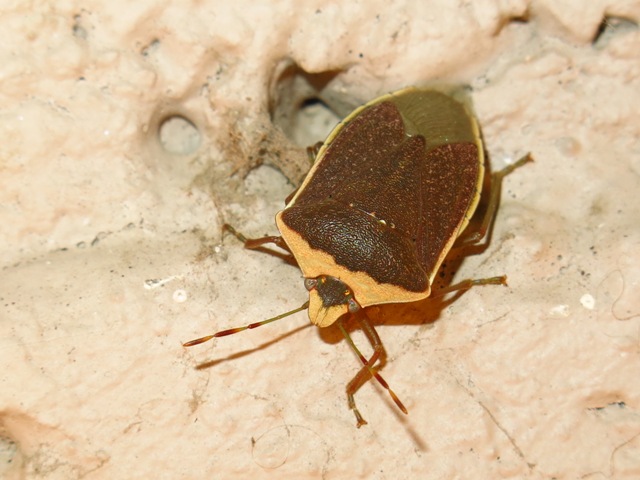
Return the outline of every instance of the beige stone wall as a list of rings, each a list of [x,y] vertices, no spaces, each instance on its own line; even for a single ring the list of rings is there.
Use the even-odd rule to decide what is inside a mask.
[[[0,11],[0,478],[16,479],[453,478],[513,478],[640,478],[640,268],[640,3],[636,1],[320,1],[113,1],[105,2],[8,2]],[[221,225],[228,221],[250,236],[278,233],[272,219],[309,165],[303,146],[315,143],[352,107],[399,87],[432,83],[468,84],[493,165],[499,168],[530,150],[536,161],[507,177],[492,243],[486,252],[461,263],[455,279],[508,274],[510,286],[474,288],[451,303],[434,302],[370,309],[389,356],[382,373],[410,410],[405,418],[376,384],[368,383],[356,396],[369,425],[357,430],[343,390],[359,365],[338,332],[311,327],[303,313],[269,326],[185,350],[182,342],[222,329],[264,319],[300,305],[307,296],[299,271],[279,259],[243,250],[236,238],[221,235]]]

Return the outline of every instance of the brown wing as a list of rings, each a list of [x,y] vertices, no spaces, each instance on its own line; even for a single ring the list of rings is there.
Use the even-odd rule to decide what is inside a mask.
[[[431,277],[440,260],[443,249],[448,247],[472,200],[478,172],[477,146],[472,143],[436,146],[427,152],[423,135],[407,136],[402,115],[394,103],[386,101],[367,108],[341,129],[318,162],[311,178],[302,188],[292,205],[283,211],[282,219],[287,226],[300,234],[311,248],[321,250],[333,256],[338,264],[352,271],[364,272],[379,283],[396,285],[413,292],[428,290]]]
[[[417,244],[418,256],[423,267],[429,273],[430,282],[456,237],[466,215],[472,215],[469,209],[477,194],[477,179],[480,172],[480,165],[478,161],[478,146],[473,143],[457,143],[439,146],[427,152],[420,184],[420,196],[423,202],[420,218],[415,234],[419,240]]]

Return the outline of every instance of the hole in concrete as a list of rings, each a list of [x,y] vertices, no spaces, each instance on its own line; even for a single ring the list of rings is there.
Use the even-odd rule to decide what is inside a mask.
[[[337,70],[317,73],[313,74],[306,72],[294,63],[287,61],[280,65],[272,83],[271,91],[270,112],[273,123],[279,127],[292,142],[302,147],[307,147],[325,139],[327,135],[343,116],[351,110],[353,106],[345,106],[345,97],[336,93],[337,89],[331,89],[332,83],[341,72]]]
[[[86,29],[83,24],[83,20],[81,15],[76,15],[72,18],[74,18],[74,22],[72,28],[72,32],[74,36],[80,39],[85,40],[89,37]]]
[[[158,137],[160,144],[164,150],[172,154],[181,155],[188,155],[197,151],[201,143],[201,136],[199,131],[195,124],[185,117],[180,115],[172,115],[160,122],[158,129]]]
[[[143,47],[141,51],[141,53],[144,57],[148,57],[152,55],[151,54],[155,53],[159,50],[160,44],[160,40],[156,39],[153,39],[149,44]]]
[[[298,145],[304,147],[311,146],[320,141],[324,140],[339,121],[340,117],[326,104],[320,99],[316,97],[312,97],[302,101],[301,105],[294,113],[293,123],[294,127],[290,133],[290,138]]]
[[[617,37],[638,29],[638,24],[626,18],[610,16],[605,16],[600,25],[592,42],[595,48],[602,49],[606,47],[613,39]]]
[[[279,210],[284,200],[291,192],[291,185],[279,170],[267,165],[261,165],[249,172],[244,181],[244,190],[243,194],[248,197],[253,197],[261,199],[277,199],[277,205]]]

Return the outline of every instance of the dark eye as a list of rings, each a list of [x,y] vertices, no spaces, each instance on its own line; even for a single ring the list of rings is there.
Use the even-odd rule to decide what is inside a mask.
[[[310,278],[305,278],[304,281],[304,285],[307,290],[310,291],[316,288],[318,282],[316,279]]]
[[[351,313],[355,313],[360,309],[360,305],[352,298],[351,297],[348,301],[348,311]]]

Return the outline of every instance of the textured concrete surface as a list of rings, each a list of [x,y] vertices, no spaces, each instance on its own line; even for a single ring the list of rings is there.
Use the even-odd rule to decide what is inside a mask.
[[[9,479],[252,478],[399,478],[640,479],[640,159],[640,2],[622,1],[356,2],[171,2],[39,2],[5,6],[0,17],[0,261],[0,477]],[[407,84],[468,83],[493,165],[498,168],[531,150],[536,161],[507,177],[493,239],[486,252],[462,261],[455,279],[508,274],[510,286],[476,288],[450,302],[437,301],[370,309],[389,356],[382,373],[408,407],[410,416],[403,416],[378,386],[369,382],[356,397],[369,425],[357,430],[343,389],[359,365],[338,332],[311,327],[304,313],[262,328],[185,350],[181,343],[218,330],[264,319],[300,305],[306,296],[299,270],[275,258],[244,250],[234,237],[220,235],[225,220],[252,236],[276,233],[273,217],[308,166],[303,146],[316,142],[350,107]]]

